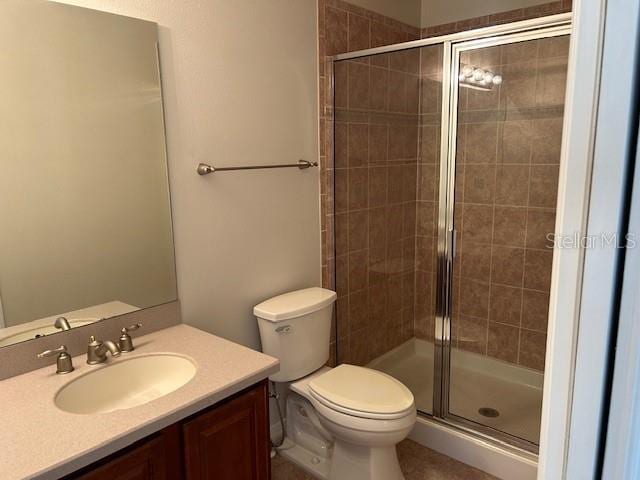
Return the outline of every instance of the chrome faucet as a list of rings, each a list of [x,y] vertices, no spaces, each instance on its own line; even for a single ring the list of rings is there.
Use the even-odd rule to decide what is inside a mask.
[[[92,365],[103,363],[107,360],[107,351],[114,357],[120,356],[121,352],[120,348],[113,342],[108,340],[103,342],[95,339],[95,336],[90,336],[87,352],[87,364]]]
[[[70,330],[71,328],[70,324],[66,318],[61,316],[56,319],[54,323],[54,327],[60,330],[65,331]]]
[[[57,368],[56,373],[59,374],[64,374],[72,372],[74,369],[72,362],[72,357],[68,354],[66,345],[61,345],[60,347],[42,352],[37,355],[38,358],[44,358],[52,356],[57,354],[57,359],[56,364]]]

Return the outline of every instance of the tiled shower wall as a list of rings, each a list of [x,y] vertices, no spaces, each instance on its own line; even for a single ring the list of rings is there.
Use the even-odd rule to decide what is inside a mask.
[[[335,89],[336,99],[335,126],[336,144],[334,174],[335,179],[336,285],[340,300],[338,322],[338,354],[354,363],[365,363],[413,337],[414,313],[414,283],[416,216],[416,166],[418,151],[418,131],[419,55],[415,52],[370,58],[371,63],[347,62],[336,64],[336,78],[348,75],[348,83],[337,82]],[[370,81],[368,95],[363,93],[364,85]],[[346,91],[340,87],[348,84]]]
[[[415,313],[414,333],[417,338],[433,341],[435,329],[437,270],[438,213],[439,205],[440,142],[442,113],[442,75],[443,49],[442,45],[432,45],[420,48],[421,66],[420,85],[421,89],[420,104],[420,124],[417,205],[416,227],[417,225],[416,254]]]
[[[434,46],[337,64],[336,85],[348,87],[336,89],[336,156],[333,160],[332,104],[327,55],[405,41],[422,36],[434,35],[568,11],[570,3],[558,2],[421,30],[338,0],[319,0],[321,135],[321,188],[323,251],[323,285],[338,290],[338,319],[333,338],[338,340],[338,361],[364,364],[414,335],[433,340],[435,295],[435,259],[441,95],[441,46]],[[533,287],[523,279],[521,286],[488,282],[492,304],[468,312],[468,305],[484,304],[484,292],[477,298],[471,288],[460,317],[460,297],[453,301],[456,312],[452,342],[458,347],[538,369],[543,368],[547,287]],[[469,129],[470,146],[460,146],[458,176],[464,180],[465,148],[473,148],[475,138],[498,143],[514,136],[518,116],[498,120],[496,111],[492,112],[497,135],[486,140],[481,124],[489,123],[485,114],[495,108],[480,96],[463,105],[470,110],[461,112],[461,142]],[[554,123],[551,112],[531,112],[521,120],[534,123],[560,142],[562,112],[556,108]],[[532,247],[525,232],[525,244],[512,247],[522,249],[523,261],[539,259],[541,268],[546,268],[541,258],[550,256],[548,249]],[[524,223],[541,221],[546,208],[527,204],[517,206],[528,214]],[[528,191],[530,178],[549,165],[530,165],[525,187]],[[523,124],[525,142],[535,149],[528,123]],[[468,242],[465,265],[472,265],[473,241]],[[462,248],[456,264],[466,280],[468,269],[461,270]],[[500,242],[492,244],[495,226],[491,223],[491,243],[497,252]],[[490,272],[502,251],[490,258]],[[464,186],[458,183],[459,198],[463,200]],[[460,283],[467,287],[457,274],[456,293]],[[462,209],[456,219],[462,227]],[[520,312],[516,314],[519,293]],[[496,150],[496,169],[500,161]],[[502,56],[495,68],[502,66]]]
[[[340,62],[336,64],[335,115],[335,159],[331,156],[333,145],[331,115],[330,76],[323,56],[418,39],[421,33],[419,29],[338,0],[319,0],[322,104],[321,132],[322,198],[323,211],[324,285],[335,287],[338,294],[336,334],[338,361],[364,364],[413,336],[416,192],[416,166],[418,151],[419,55],[417,51],[382,55],[360,61]]]
[[[459,235],[457,254],[454,262],[453,341],[457,347],[543,371],[552,258],[552,247],[547,237],[554,229],[569,38],[564,36],[536,40],[466,52],[461,57],[461,63],[484,68],[503,75],[503,84],[491,92],[460,88],[457,151],[455,225]]]
[[[454,272],[452,343],[455,347],[543,371],[552,255],[547,235],[554,232],[554,226],[568,48],[568,36],[482,49],[462,55],[462,63],[484,68],[503,75],[504,84],[490,92],[460,88],[459,93],[459,114],[457,134],[455,223],[458,235]],[[436,261],[441,105],[441,81],[442,49],[439,45],[421,48],[421,124],[417,219],[415,317],[415,337],[433,340],[435,311]]]

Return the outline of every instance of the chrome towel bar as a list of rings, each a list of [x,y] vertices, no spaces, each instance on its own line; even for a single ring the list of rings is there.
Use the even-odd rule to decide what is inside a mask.
[[[304,160],[300,160],[296,163],[290,164],[263,165],[243,166],[221,167],[214,167],[208,164],[200,163],[197,168],[197,173],[200,175],[205,175],[216,172],[221,171],[247,170],[262,169],[285,168],[290,168],[295,167],[301,169],[305,169],[318,166],[318,162],[311,162]]]

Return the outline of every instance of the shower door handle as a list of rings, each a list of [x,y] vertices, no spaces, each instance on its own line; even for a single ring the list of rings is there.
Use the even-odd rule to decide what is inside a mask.
[[[450,245],[451,257],[452,261],[454,259],[456,255],[457,243],[457,239],[456,230],[452,227],[449,231],[450,241]]]

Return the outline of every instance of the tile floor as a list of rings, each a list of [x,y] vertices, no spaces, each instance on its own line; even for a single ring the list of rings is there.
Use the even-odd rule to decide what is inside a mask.
[[[399,444],[398,451],[401,467],[407,480],[497,480],[495,477],[420,445],[410,440],[405,440]],[[272,480],[317,480],[285,459],[278,455],[272,461]]]

